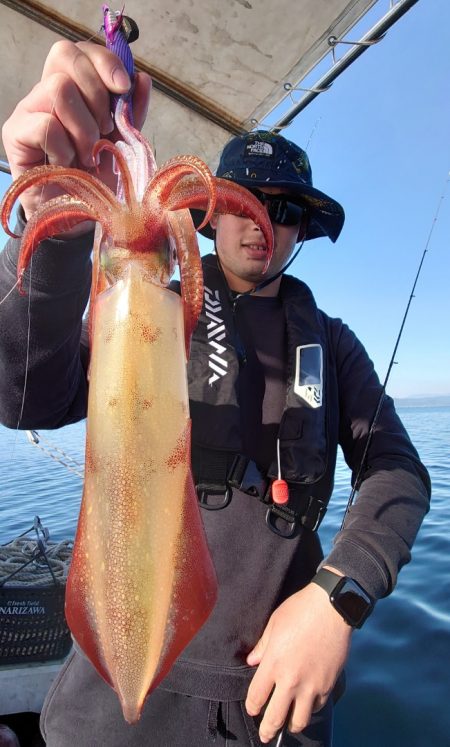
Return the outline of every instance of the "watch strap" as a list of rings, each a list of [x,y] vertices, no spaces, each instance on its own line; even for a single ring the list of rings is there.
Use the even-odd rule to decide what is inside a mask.
[[[325,568],[320,568],[316,574],[311,580],[325,590],[330,595],[343,577]]]

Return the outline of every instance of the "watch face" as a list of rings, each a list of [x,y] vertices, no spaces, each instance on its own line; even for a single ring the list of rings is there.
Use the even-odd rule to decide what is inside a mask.
[[[348,623],[354,627],[360,627],[372,610],[373,606],[372,598],[354,581],[348,578],[343,578],[331,594],[330,598],[335,608],[344,618]]]

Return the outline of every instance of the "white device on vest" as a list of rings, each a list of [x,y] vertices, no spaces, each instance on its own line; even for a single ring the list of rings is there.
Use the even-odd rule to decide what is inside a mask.
[[[307,344],[296,347],[296,361],[294,391],[308,406],[315,409],[322,406],[323,372],[323,356],[321,344]]]

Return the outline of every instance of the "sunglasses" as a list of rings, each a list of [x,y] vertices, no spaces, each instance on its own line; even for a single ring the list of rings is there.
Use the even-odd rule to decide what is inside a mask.
[[[305,211],[304,207],[292,201],[292,196],[283,194],[267,194],[255,188],[248,189],[266,208],[271,222],[287,226],[292,226],[300,224]]]

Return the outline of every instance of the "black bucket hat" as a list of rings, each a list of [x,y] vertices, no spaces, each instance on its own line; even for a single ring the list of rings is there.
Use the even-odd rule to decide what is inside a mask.
[[[307,154],[297,145],[278,134],[266,131],[254,131],[234,138],[227,143],[222,152],[216,176],[233,181],[247,188],[270,186],[288,189],[298,203],[303,204],[308,208],[309,219],[306,240],[327,235],[334,243],[340,234],[345,218],[344,210],[340,204],[313,186],[311,168]],[[213,232],[209,224],[200,232],[209,238],[213,238]],[[198,226],[197,215],[198,211],[193,211],[194,221]]]

